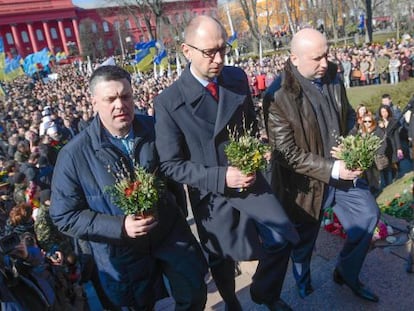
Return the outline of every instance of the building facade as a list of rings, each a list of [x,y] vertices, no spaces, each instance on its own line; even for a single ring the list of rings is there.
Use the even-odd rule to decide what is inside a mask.
[[[132,48],[136,42],[145,41],[149,39],[147,27],[143,16],[137,8],[132,12],[120,7],[111,7],[90,9],[74,6],[71,0],[14,0],[12,1],[0,1],[0,35],[3,39],[6,54],[10,56],[19,55],[23,57],[46,48],[55,53],[64,51],[68,55],[89,55],[94,48],[99,48],[101,53],[107,56],[115,53],[119,53],[122,49],[126,51]],[[176,37],[178,29],[177,25],[183,22],[186,17],[203,14],[217,16],[217,0],[198,1],[177,0],[163,3],[162,26],[157,29],[155,19],[151,18],[150,26],[152,31],[159,30],[157,36],[167,43],[177,41]],[[99,43],[99,45],[92,45],[87,49],[89,43]]]

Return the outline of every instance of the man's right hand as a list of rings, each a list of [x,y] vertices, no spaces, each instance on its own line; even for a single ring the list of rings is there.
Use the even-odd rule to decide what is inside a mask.
[[[135,238],[146,235],[151,229],[155,227],[158,223],[155,218],[151,216],[149,217],[143,218],[138,216],[132,215],[127,215],[125,219],[124,225],[125,227],[125,231],[129,237],[134,238]]]
[[[346,169],[345,163],[343,160],[339,160],[339,175],[340,179],[347,180],[353,180],[360,176],[363,172],[362,170],[352,170]]]
[[[254,184],[254,183],[256,179],[256,174],[247,175],[247,176],[242,173],[238,168],[231,166],[230,165],[227,169],[226,174],[226,183],[227,187],[232,188],[247,188]]]

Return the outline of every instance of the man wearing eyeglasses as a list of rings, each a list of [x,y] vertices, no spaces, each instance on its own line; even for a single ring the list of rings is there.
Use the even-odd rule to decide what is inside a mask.
[[[222,25],[216,20],[207,16],[198,16],[192,20],[186,28],[182,50],[189,63],[179,79],[171,86],[155,98],[156,136],[156,145],[160,155],[162,171],[169,177],[178,182],[188,185],[191,204],[201,243],[207,255],[212,275],[225,304],[226,310],[243,310],[235,294],[235,261],[259,259],[259,263],[250,288],[252,298],[256,303],[264,304],[271,310],[292,310],[280,297],[291,247],[298,239],[297,233],[260,172],[247,176],[235,167],[229,165],[223,149],[229,143],[229,129],[243,130],[244,123],[246,128],[256,123],[255,113],[246,74],[240,68],[224,66],[224,57],[230,50],[230,46],[226,43],[227,35]],[[215,91],[207,88],[213,82]],[[247,189],[238,193],[239,188]]]

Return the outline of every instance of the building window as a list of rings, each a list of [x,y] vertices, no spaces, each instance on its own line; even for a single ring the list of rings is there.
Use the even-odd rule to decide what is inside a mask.
[[[6,40],[9,45],[13,45],[14,43],[13,37],[11,33],[6,33]]]
[[[113,44],[111,40],[109,40],[111,39],[107,40],[107,45],[108,49],[113,49]]]
[[[104,21],[102,24],[104,32],[109,32],[109,25],[107,21]]]
[[[131,29],[131,24],[128,18],[125,22],[125,25],[126,29]]]
[[[135,22],[137,27],[140,27],[141,23],[141,22],[138,16],[135,17]]]
[[[44,39],[43,32],[39,29],[37,29],[36,32],[37,40],[40,41],[44,41]]]
[[[22,31],[21,34],[22,40],[24,43],[28,43],[29,42],[29,38],[27,33],[26,31]]]
[[[57,39],[58,37],[57,33],[56,28],[50,28],[50,32],[52,39]]]
[[[64,29],[65,31],[65,36],[67,37],[71,37],[72,36],[72,32],[70,28],[66,28]]]
[[[97,33],[97,26],[94,22],[93,24],[92,22],[91,27],[93,33]]]

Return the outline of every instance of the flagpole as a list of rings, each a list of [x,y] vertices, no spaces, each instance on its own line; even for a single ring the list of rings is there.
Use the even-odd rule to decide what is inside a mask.
[[[124,49],[123,42],[121,37],[120,28],[120,23],[118,23],[117,26],[117,31],[120,44],[121,51],[122,57],[122,62],[124,62],[125,58]]]
[[[262,45],[262,41],[260,38],[259,43],[259,60],[260,66],[263,66],[263,52]]]
[[[235,32],[234,33],[234,29],[231,17],[230,12],[228,5],[228,3],[226,3],[226,11],[229,22],[230,29],[231,31],[231,35],[233,36]],[[239,53],[238,48],[235,48],[236,59],[239,59]]]
[[[178,78],[180,76],[182,71],[181,70],[181,66],[178,53],[176,53],[176,66],[177,74]]]

